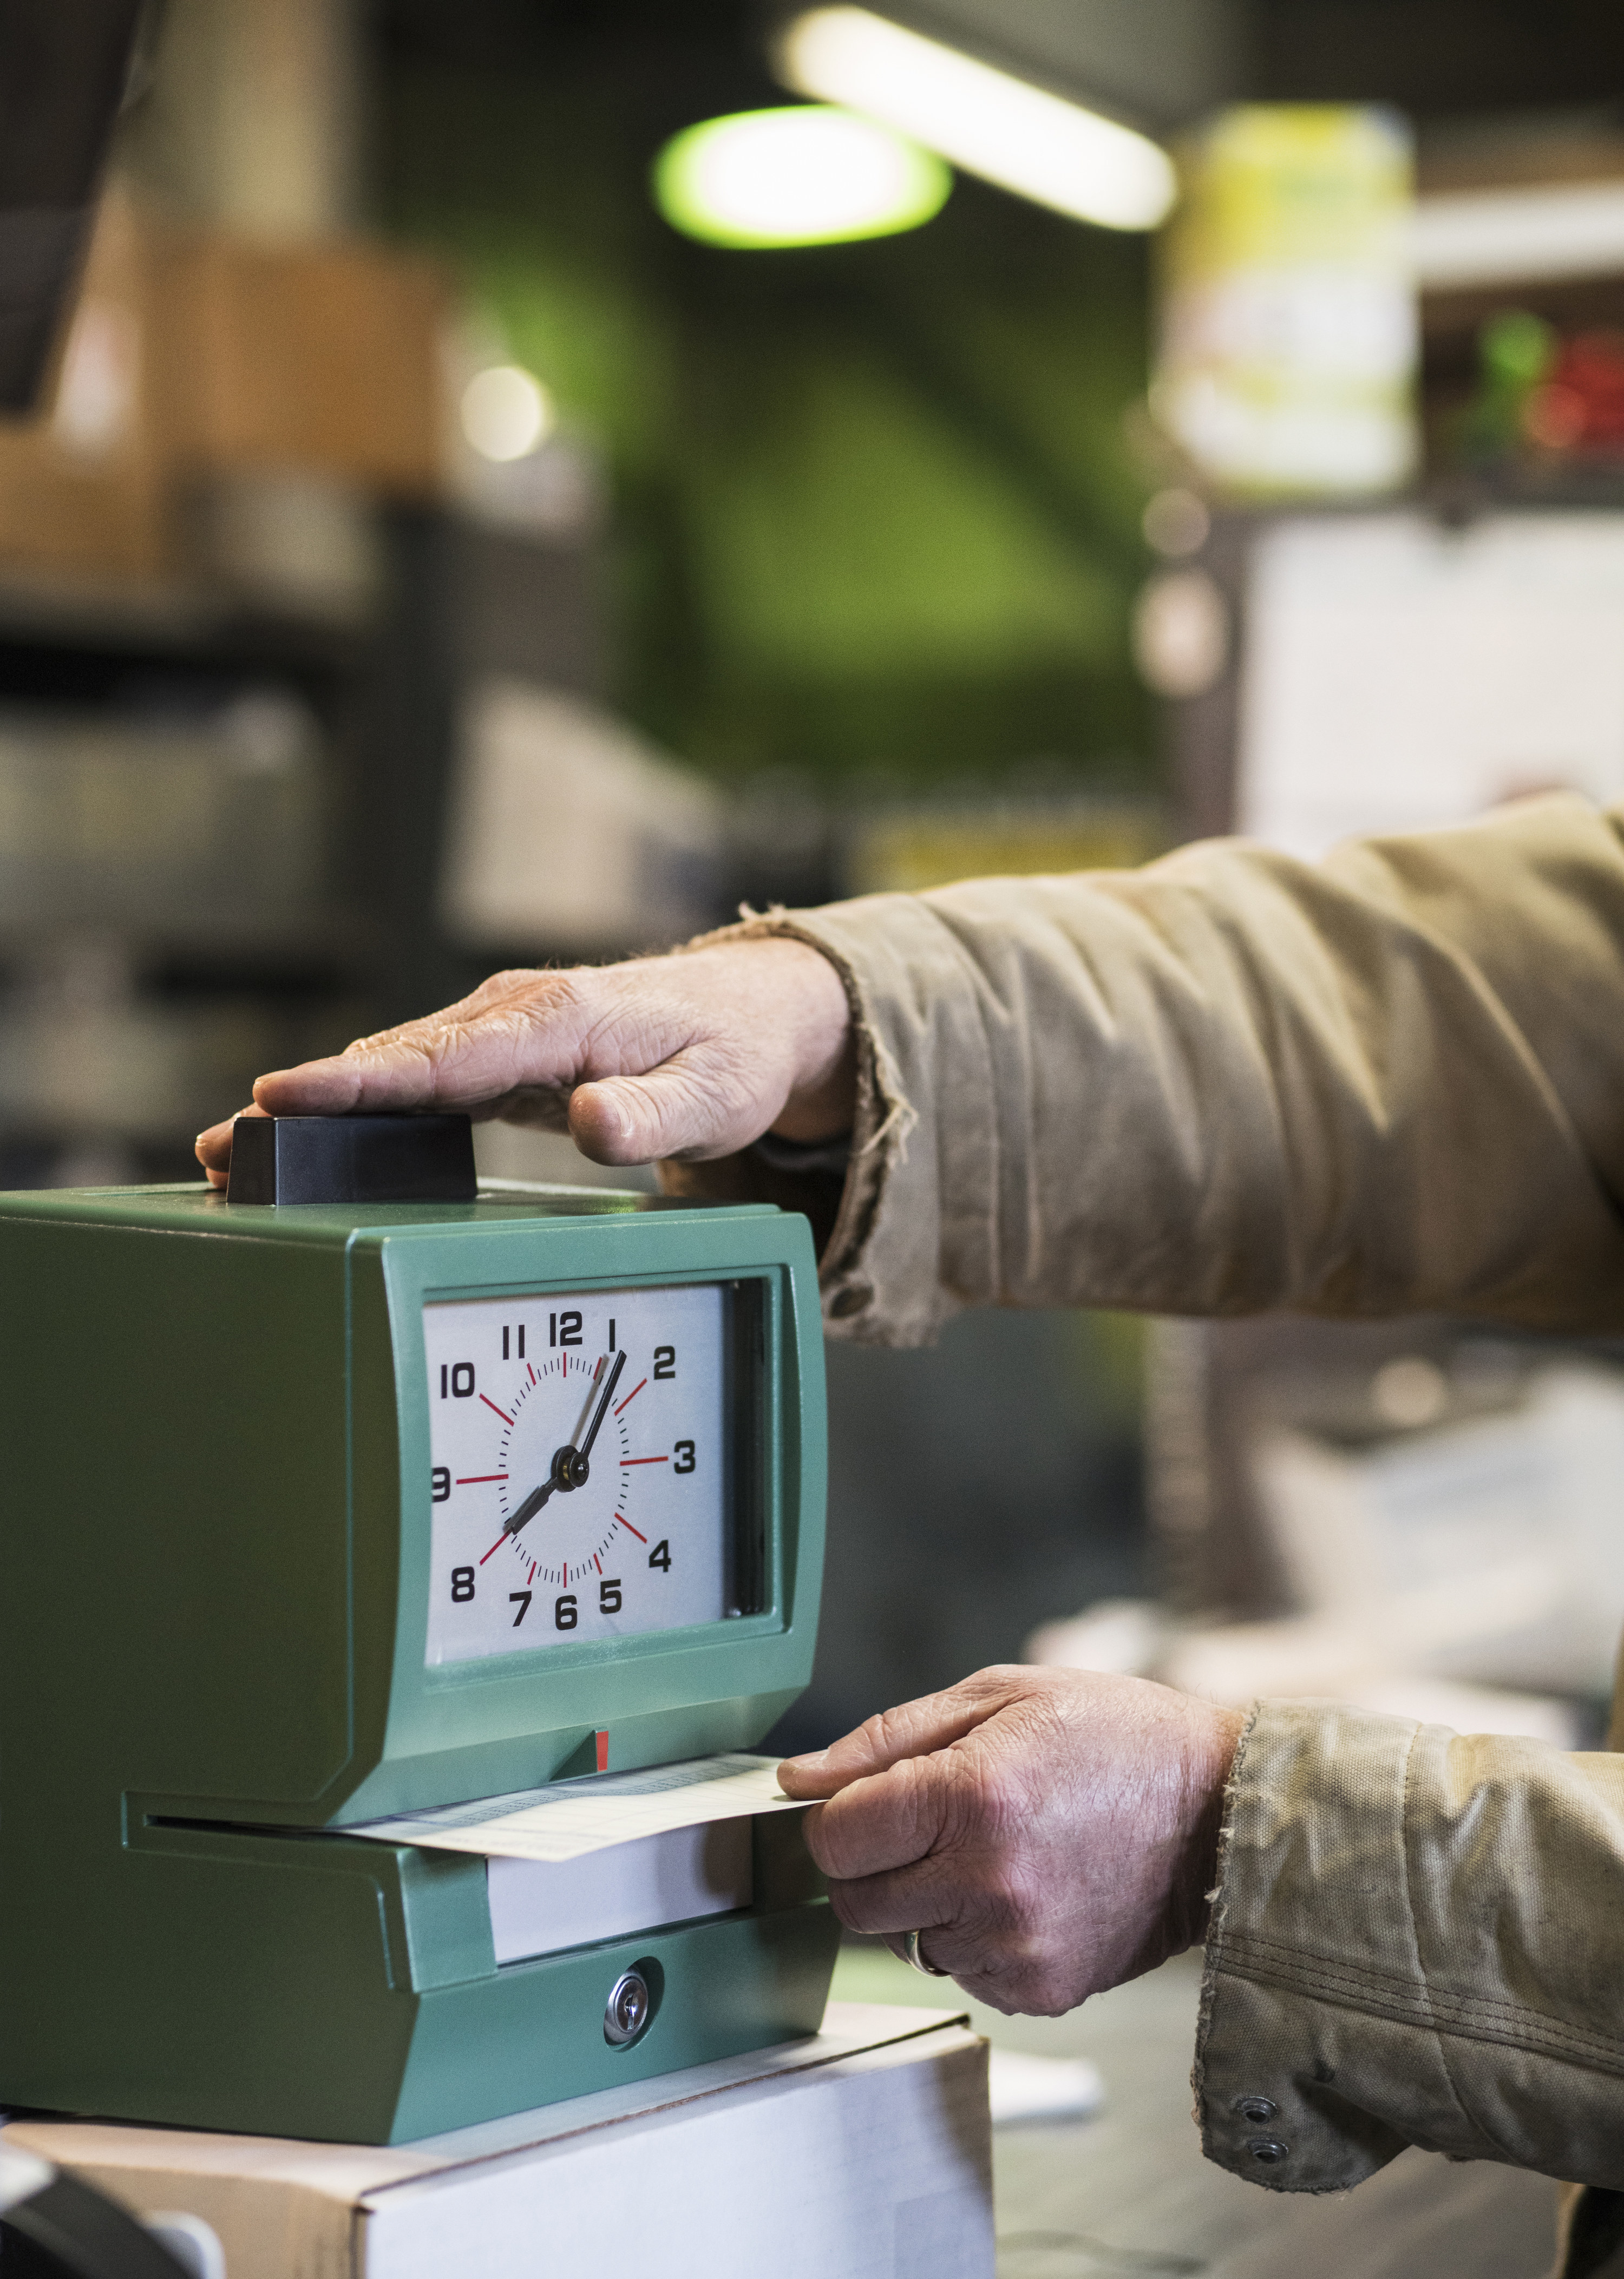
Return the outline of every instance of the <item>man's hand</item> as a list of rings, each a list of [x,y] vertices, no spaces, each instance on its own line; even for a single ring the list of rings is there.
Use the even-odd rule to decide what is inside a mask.
[[[1028,1667],[987,1669],[951,1689],[877,1716],[822,1753],[788,1761],[778,1771],[786,1795],[826,1799],[805,1816],[808,1848],[831,1881],[834,1910],[853,1930],[884,1934],[900,1954],[902,1933],[920,1930],[922,1959],[951,1975],[968,1992],[1001,2012],[1055,2015],[1179,1953],[1203,1936],[1225,1784],[1243,1726],[1241,1715],[1132,1677]]]
[[[267,1115],[306,1115],[429,1109],[457,1109],[569,1132],[585,1155],[604,1164],[630,1165],[664,1157],[711,1158],[736,1152],[770,1129],[791,1140],[831,1139],[850,1128],[854,1107],[854,1054],[845,986],[834,966],[816,949],[788,937],[761,937],[603,968],[502,972],[448,1009],[351,1044],[341,1055],[260,1078],[254,1088],[255,1109]],[[224,1186],[230,1164],[230,1122],[200,1134],[196,1152],[213,1185]]]

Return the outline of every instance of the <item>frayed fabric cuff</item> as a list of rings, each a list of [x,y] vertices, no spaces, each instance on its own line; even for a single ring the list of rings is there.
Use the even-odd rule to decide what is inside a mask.
[[[1413,2030],[1397,2021],[1360,2015],[1367,1987],[1388,1976],[1413,1986],[1418,1975],[1404,1888],[1406,1769],[1415,1727],[1410,1721],[1338,1710],[1328,1705],[1260,1702],[1251,1709],[1226,1791],[1192,2074],[1196,2116],[1207,2157],[1242,2178],[1275,2191],[1315,2193],[1344,2191],[1383,2166],[1439,2117],[1411,2053],[1386,2046]],[[1369,2092],[1369,2076],[1393,2064],[1415,2070],[1415,2134],[1396,2130]]]
[[[841,978],[850,1009],[857,1053],[855,1114],[840,1168],[845,1181],[820,1260],[820,1285],[826,1326],[831,1335],[891,1342],[885,1324],[878,1318],[874,1277],[867,1269],[867,1251],[892,1171],[906,1160],[908,1136],[917,1122],[852,963],[805,916],[776,908],[761,914],[747,910],[738,923],[696,938],[684,948],[692,951],[730,941],[776,937],[800,940],[828,959]],[[834,1164],[785,1161],[786,1144],[770,1137],[750,1151],[770,1171],[830,1178]]]

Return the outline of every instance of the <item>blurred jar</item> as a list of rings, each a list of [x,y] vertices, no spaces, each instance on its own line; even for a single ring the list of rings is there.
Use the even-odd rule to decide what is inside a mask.
[[[1367,495],[1401,484],[1415,464],[1418,318],[1409,243],[1413,159],[1408,127],[1392,111],[1361,106],[1248,106],[1224,111],[1182,153],[1183,201],[1163,242],[1161,342],[1151,403],[1159,420],[1208,481],[1240,495]]]

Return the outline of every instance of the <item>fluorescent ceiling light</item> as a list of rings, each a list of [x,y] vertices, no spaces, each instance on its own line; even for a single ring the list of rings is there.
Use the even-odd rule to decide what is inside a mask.
[[[976,175],[1075,219],[1125,230],[1153,229],[1168,213],[1177,191],[1174,168],[1165,151],[1144,135],[858,6],[814,9],[793,20],[780,37],[776,56],[780,75],[798,91],[869,114]]]
[[[1416,211],[1412,243],[1417,280],[1423,288],[1447,289],[1624,272],[1624,182],[1605,181],[1436,196],[1421,200]]]
[[[892,234],[930,220],[951,192],[952,175],[938,158],[874,121],[836,108],[795,105],[724,117],[686,129],[666,145],[655,164],[655,202],[672,226],[703,242],[746,249],[841,242]]]

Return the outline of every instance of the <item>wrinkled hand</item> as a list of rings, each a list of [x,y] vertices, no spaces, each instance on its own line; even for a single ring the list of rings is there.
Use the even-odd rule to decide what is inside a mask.
[[[966,1991],[1001,2012],[1055,2015],[1181,1952],[1203,1936],[1225,1784],[1242,1729],[1241,1715],[1135,1678],[1029,1667],[999,1667],[871,1719],[825,1751],[786,1761],[778,1773],[785,1794],[825,1800],[806,1815],[807,1840],[842,1922],[856,1931],[884,1934],[900,1954],[903,1932],[920,1930],[922,1958],[952,1976]]]
[[[441,1108],[568,1132],[584,1154],[602,1164],[628,1165],[665,1157],[706,1159],[736,1152],[771,1129],[792,1140],[831,1138],[850,1128],[854,1105],[854,1056],[846,990],[836,968],[816,949],[788,937],[762,937],[602,968],[502,972],[446,1010],[354,1042],[341,1055],[259,1078],[250,1113],[294,1116]],[[224,1185],[229,1170],[232,1124],[227,1121],[199,1135],[197,1155],[213,1184]]]

